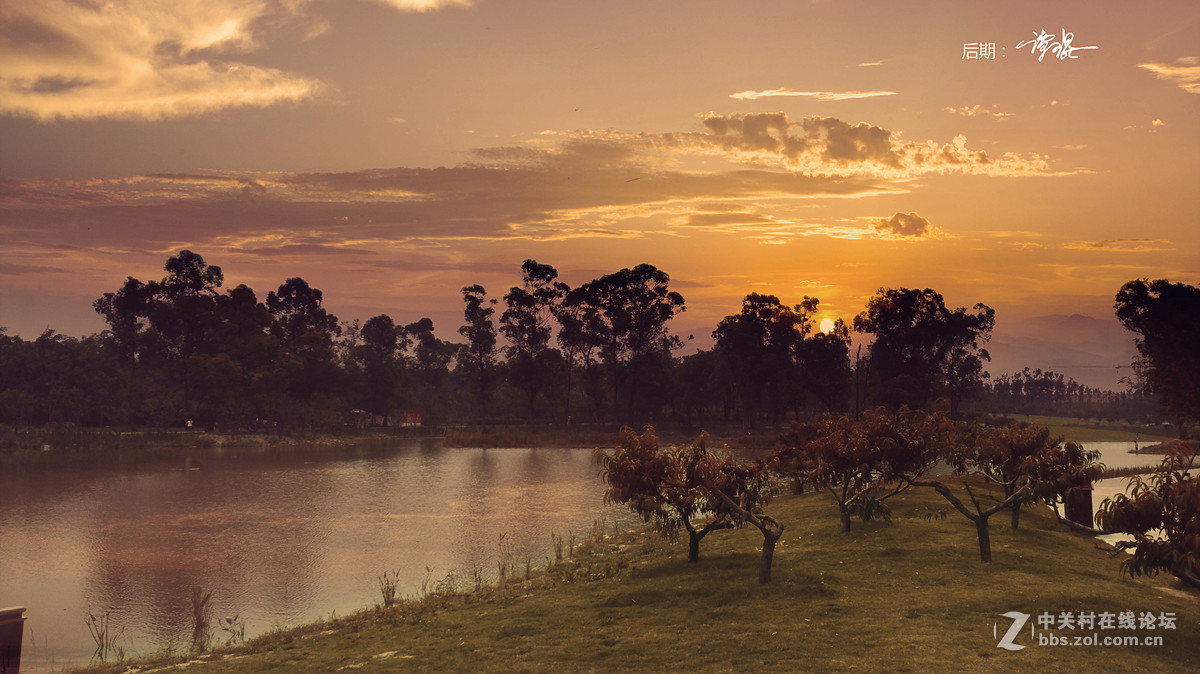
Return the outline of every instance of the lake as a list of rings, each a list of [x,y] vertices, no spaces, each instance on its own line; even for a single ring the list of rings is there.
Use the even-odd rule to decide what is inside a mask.
[[[272,456],[198,453],[177,461],[48,473],[0,476],[0,607],[19,605],[28,608],[22,671],[49,671],[87,663],[95,647],[83,620],[88,612],[111,612],[111,626],[125,629],[119,643],[128,653],[147,653],[166,648],[187,650],[190,632],[190,598],[193,587],[212,591],[213,618],[238,615],[248,638],[278,626],[292,626],[368,607],[380,602],[379,575],[398,570],[400,595],[413,595],[453,574],[466,589],[476,568],[494,580],[502,544],[521,572],[527,559],[537,568],[553,556],[552,535],[585,537],[598,519],[623,528],[637,521],[625,508],[602,505],[602,486],[589,449],[444,449],[414,441],[388,445],[364,444],[348,449],[321,448]],[[1110,467],[1156,464],[1161,457],[1128,453],[1134,443],[1089,443]],[[1124,488],[1125,478],[1099,482],[1094,504]]]
[[[0,605],[28,608],[21,671],[48,671],[87,663],[95,648],[83,618],[111,610],[111,628],[125,630],[118,643],[129,653],[144,654],[166,648],[186,650],[190,636],[190,599],[193,587],[212,591],[213,619],[238,615],[248,638],[279,626],[293,626],[379,604],[379,576],[398,570],[400,595],[411,596],[451,575],[466,589],[476,569],[494,580],[502,544],[522,574],[526,560],[543,567],[553,554],[552,534],[583,539],[598,520],[624,528],[635,521],[626,508],[602,505],[603,488],[588,449],[444,449],[414,441],[394,446],[363,445],[347,450],[325,449],[267,456],[198,453],[176,461],[120,467],[0,476]]]

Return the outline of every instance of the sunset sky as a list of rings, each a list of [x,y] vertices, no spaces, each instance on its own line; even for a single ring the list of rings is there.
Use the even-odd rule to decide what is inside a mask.
[[[227,288],[245,282],[263,297],[290,276],[301,276],[325,293],[327,307],[343,321],[387,313],[403,324],[429,315],[443,339],[458,338],[462,286],[479,282],[496,298],[517,282],[525,258],[554,265],[571,285],[645,261],[667,272],[689,306],[674,328],[700,345],[748,291],[772,293],[788,304],[819,296],[822,317],[852,318],[879,287],[934,287],[955,307],[984,302],[997,310],[997,348],[1051,321],[1041,316],[1079,314],[1113,324],[1113,294],[1137,276],[1200,283],[1200,5],[1194,2],[963,2],[388,0],[6,0],[0,6],[0,327],[31,340],[48,327],[78,337],[104,329],[90,302],[128,277],[159,279],[166,258],[186,247],[224,269]],[[1042,30],[1051,50],[1035,51]]]

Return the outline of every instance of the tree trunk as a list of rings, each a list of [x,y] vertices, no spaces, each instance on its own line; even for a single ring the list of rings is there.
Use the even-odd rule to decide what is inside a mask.
[[[1014,530],[1018,529],[1021,509],[1021,505],[1018,501],[1012,504],[1011,517],[1011,525]]]
[[[771,580],[771,572],[773,560],[773,556],[777,542],[781,538],[784,528],[781,524],[772,529],[763,529],[763,543],[762,554],[760,563],[759,578],[759,584],[769,584]]]
[[[530,433],[535,435],[537,432],[536,419],[536,405],[537,389],[535,388],[527,392],[527,408]]]
[[[848,534],[851,530],[851,518],[850,514],[846,508],[842,507],[840,510],[841,521],[844,533]]]
[[[689,518],[684,517],[684,526],[689,535],[689,562],[699,562],[699,549],[700,543],[705,536],[711,532],[720,529],[733,528],[733,524],[724,520],[715,520],[708,523],[698,531],[694,528]]]
[[[979,545],[981,562],[990,563],[991,559],[990,534],[988,527],[988,517],[979,516],[975,521]]]
[[[969,485],[963,482],[976,508],[976,513],[970,512],[961,501],[951,493],[947,487],[937,481],[921,481],[911,480],[910,484],[914,486],[923,486],[933,488],[961,513],[976,524],[981,561],[986,563],[991,561],[990,535],[988,529],[988,517],[1002,510],[1010,508],[1029,492],[1028,486],[1022,488],[1001,502],[986,510],[982,509],[970,489]]]
[[[569,427],[571,420],[571,409],[572,377],[573,369],[572,357],[568,356],[567,360],[566,377],[566,388],[564,402],[564,427]]]

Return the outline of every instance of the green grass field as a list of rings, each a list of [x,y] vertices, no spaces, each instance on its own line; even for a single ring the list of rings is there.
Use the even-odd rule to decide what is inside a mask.
[[[1176,438],[1176,429],[1171,426],[1139,424],[1131,424],[1127,422],[1111,422],[1068,417],[1012,415],[1013,419],[1036,425],[1049,427],[1053,435],[1084,443],[1089,441],[1108,442],[1132,442],[1136,440],[1148,445]]]
[[[139,671],[186,666],[187,671],[697,671],[1037,671],[1104,670],[1141,672],[1195,671],[1200,664],[1200,596],[1166,577],[1132,579],[1118,572],[1121,560],[1097,549],[1093,537],[1068,531],[1043,507],[1024,514],[1019,531],[1010,529],[1004,514],[991,518],[993,563],[979,563],[974,527],[931,490],[919,490],[894,499],[892,522],[855,523],[852,532],[843,535],[832,500],[821,494],[783,497],[768,510],[787,526],[775,558],[773,583],[762,587],[756,580],[760,534],[751,527],[711,534],[703,543],[699,564],[686,562],[686,541],[668,543],[646,530],[591,540],[558,565],[505,587],[423,599],[261,637],[243,647],[183,660],[138,663]],[[1011,621],[999,614],[1015,611],[1031,614],[1090,611],[1118,613],[1125,611],[1175,614],[1175,630],[1096,632],[1102,636],[1162,636],[1162,646],[1040,646],[1030,638],[1028,624],[1015,642],[1028,647],[1015,653],[996,647]],[[1057,637],[1082,633],[1060,630]],[[106,671],[127,671],[126,664]]]

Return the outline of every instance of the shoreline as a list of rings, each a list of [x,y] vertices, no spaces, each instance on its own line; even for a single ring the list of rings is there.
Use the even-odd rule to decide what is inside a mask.
[[[617,427],[573,430],[545,429],[532,433],[523,427],[494,427],[484,431],[473,429],[340,429],[336,431],[275,430],[213,431],[198,429],[100,429],[66,426],[46,428],[24,428],[0,427],[0,468],[18,471],[61,468],[135,464],[165,459],[178,459],[194,453],[208,455],[248,453],[257,456],[286,455],[298,452],[326,453],[374,444],[385,445],[401,442],[433,443],[444,448],[560,448],[583,449],[608,448],[615,444],[618,433]],[[771,450],[779,434],[761,434],[752,436],[720,435],[709,438],[709,446],[737,451]],[[681,431],[664,432],[664,439],[672,443],[691,442],[697,434]]]
[[[246,452],[261,456],[308,451],[336,450],[377,442],[424,440],[428,436],[408,433],[387,434],[352,430],[337,433],[255,431],[216,431],[173,429],[97,429],[70,427],[46,428],[23,428],[1,427],[0,432],[0,467],[17,471],[69,467],[86,467],[134,464],[164,459],[175,459],[192,454],[223,454],[231,452]]]
[[[1139,447],[1136,451],[1132,450],[1129,453],[1137,455],[1146,454],[1160,456],[1165,456],[1168,452],[1178,448],[1185,443],[1194,444],[1196,441],[1185,441],[1177,438],[1175,439],[1144,447]]]
[[[587,448],[610,447],[616,442],[619,426],[611,424],[567,428],[543,427],[531,431],[527,425],[445,428],[345,428],[327,431],[279,429],[259,429],[232,431],[211,431],[199,429],[112,428],[88,428],[64,425],[35,428],[0,426],[0,468],[15,470],[46,469],[68,466],[120,465],[152,460],[179,458],[182,452],[223,452],[238,450],[263,455],[345,448],[363,444],[408,441],[433,442],[448,448],[558,447],[563,448]],[[1138,454],[1162,455],[1176,440],[1152,427],[1061,417],[1032,417],[1014,416],[1016,420],[1050,427],[1054,434],[1082,442],[1096,441],[1159,442],[1140,449]],[[764,429],[750,434],[723,424],[709,434],[708,446],[752,455],[773,449],[783,429]],[[681,443],[694,441],[700,432],[671,423],[657,427],[665,442]]]
[[[390,607],[368,607],[355,614],[266,633],[240,645],[198,654],[157,655],[85,669],[90,672],[167,671],[257,671],[278,667],[328,671],[363,668],[378,671],[401,667],[414,671],[466,671],[484,664],[497,671],[532,671],[553,667],[566,671],[681,671],[728,671],[739,667],[772,670],[803,668],[929,669],[1072,669],[1095,666],[1098,658],[1111,659],[1118,668],[1182,671],[1200,654],[1194,631],[1200,623],[1200,596],[1167,577],[1133,579],[1120,574],[1121,560],[1096,549],[1093,537],[1061,527],[1047,507],[1029,508],[1018,530],[997,523],[991,528],[996,559],[986,566],[979,562],[971,525],[955,515],[937,517],[945,502],[923,489],[897,498],[893,522],[856,522],[850,534],[842,534],[833,503],[824,493],[782,497],[768,508],[787,525],[771,585],[756,585],[756,533],[744,529],[718,533],[704,541],[700,563],[686,562],[686,541],[668,542],[646,527],[587,541],[556,562],[523,578],[519,570],[504,584],[407,598]],[[1006,609],[1031,613],[1070,611],[1169,611],[1179,622],[1160,648],[1126,650],[1031,648],[1017,655],[997,652],[991,624]]]

